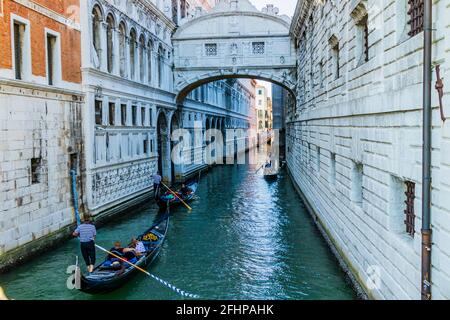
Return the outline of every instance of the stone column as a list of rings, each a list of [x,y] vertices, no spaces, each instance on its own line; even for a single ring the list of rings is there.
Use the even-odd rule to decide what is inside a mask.
[[[100,44],[101,48],[99,53],[100,65],[100,70],[106,72],[107,72],[107,26],[106,22],[102,21],[100,24]]]
[[[131,67],[130,52],[131,38],[127,36],[126,37],[126,44],[125,53],[126,59],[125,63],[126,77],[131,80],[132,80],[131,75]]]
[[[120,76],[120,41],[119,37],[120,37],[119,33],[115,27],[113,30],[113,74],[117,76]]]

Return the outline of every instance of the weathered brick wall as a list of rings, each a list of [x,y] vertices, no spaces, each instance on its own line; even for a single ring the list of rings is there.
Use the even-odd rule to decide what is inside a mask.
[[[306,15],[305,32],[299,43],[299,89],[296,110],[290,110],[287,129],[288,163],[294,179],[316,212],[320,220],[356,275],[372,297],[380,299],[420,299],[421,267],[421,201],[422,105],[422,53],[423,33],[413,37],[407,37],[404,12],[406,1],[327,1],[323,8],[319,5],[311,6]],[[432,261],[433,299],[450,299],[450,188],[449,127],[440,120],[439,111],[436,107],[433,114],[433,181],[432,200],[433,246]],[[450,14],[450,10],[442,0],[434,3],[436,29],[433,61],[442,64],[443,76],[450,71],[447,61],[449,47],[449,28],[444,18]],[[358,62],[355,22],[350,15],[358,3],[365,3],[369,16],[369,62]],[[407,236],[404,223],[405,196],[402,188],[406,180],[416,183],[415,198],[415,237]],[[337,37],[340,49],[340,77],[335,80],[330,38]],[[362,167],[362,186],[358,185],[356,170]],[[437,95],[433,91],[433,106],[437,107]],[[358,193],[362,194],[362,202],[357,199]]]
[[[12,69],[11,27],[11,14],[14,14],[30,21],[31,52],[32,74],[35,76],[46,77],[46,70],[45,27],[61,34],[61,50],[62,80],[73,83],[81,83],[81,36],[79,31],[71,27],[70,24],[64,24],[30,8],[18,3],[13,0],[8,0],[3,3],[3,16],[0,16],[0,41],[1,45],[0,64],[0,69]],[[79,0],[66,0],[62,1],[40,0],[35,2],[42,6],[44,12],[60,17],[62,19],[70,19],[75,23],[79,23]],[[25,3],[33,3],[29,1],[22,1]]]
[[[82,146],[78,138],[81,136],[81,125],[80,121],[82,97],[74,95],[66,95],[56,90],[45,90],[41,88],[17,86],[6,82],[0,82],[0,266],[3,262],[4,254],[12,250],[58,231],[75,221],[72,203],[71,181],[69,173],[70,167],[70,153],[78,153],[78,158],[82,159]],[[31,174],[31,158],[42,158],[39,172],[39,181],[33,184]],[[77,189],[82,190],[79,184]]]

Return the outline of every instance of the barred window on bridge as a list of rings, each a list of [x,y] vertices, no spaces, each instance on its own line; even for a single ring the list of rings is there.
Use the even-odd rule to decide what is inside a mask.
[[[261,55],[265,54],[265,43],[263,42],[253,42],[252,45],[252,51],[254,55]]]
[[[213,43],[209,44],[205,44],[205,52],[206,56],[217,56],[217,44]]]

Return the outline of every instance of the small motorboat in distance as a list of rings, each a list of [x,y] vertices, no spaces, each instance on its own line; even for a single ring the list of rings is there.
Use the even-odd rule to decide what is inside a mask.
[[[118,288],[127,282],[131,277],[140,272],[137,268],[125,262],[117,263],[121,267],[117,268],[107,257],[102,263],[95,268],[93,272],[87,275],[82,275],[80,283],[80,291],[91,294],[105,293],[110,292]],[[134,258],[137,261],[129,261],[139,268],[144,268],[156,260],[166,236],[169,224],[169,212],[167,211],[154,225],[136,239],[144,245],[146,252],[141,256]]]
[[[162,195],[158,201],[158,206],[164,211],[167,207],[168,202],[171,208],[182,204],[181,198],[186,204],[194,200],[196,195],[196,192],[198,188],[198,181],[196,180],[185,184],[185,185],[188,190],[184,195],[181,189],[175,192],[176,196],[170,191],[168,191],[163,195]]]

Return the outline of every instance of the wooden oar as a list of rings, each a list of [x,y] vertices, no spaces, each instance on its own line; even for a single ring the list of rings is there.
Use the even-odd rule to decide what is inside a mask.
[[[161,181],[161,184],[166,188],[177,198],[191,211],[192,211],[192,208],[184,201],[174,192],[166,185]]]
[[[265,166],[263,165],[254,173],[256,174]]]
[[[122,261],[126,263],[127,263],[135,268],[148,276],[156,280],[174,291],[183,296],[194,298],[199,298],[199,296],[197,295],[191,294],[177,288],[171,284],[164,280],[159,278],[145,270],[134,264],[111,252],[100,246],[96,244],[95,245],[96,247],[102,251],[109,254]]]

